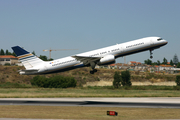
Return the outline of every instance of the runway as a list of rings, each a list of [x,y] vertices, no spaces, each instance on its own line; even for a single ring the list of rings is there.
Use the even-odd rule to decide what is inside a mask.
[[[180,107],[180,99],[179,97],[177,98],[0,98],[0,105],[30,105],[49,106],[80,106],[97,107],[127,107],[146,108],[175,108],[179,109]]]

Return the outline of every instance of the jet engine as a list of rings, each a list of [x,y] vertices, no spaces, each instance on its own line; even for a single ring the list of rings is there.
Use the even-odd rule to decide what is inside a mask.
[[[100,59],[100,62],[99,60],[98,65],[106,65],[115,63],[115,59],[114,55],[108,55]]]

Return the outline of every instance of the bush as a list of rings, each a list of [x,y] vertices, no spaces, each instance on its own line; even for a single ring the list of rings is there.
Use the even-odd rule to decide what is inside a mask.
[[[130,78],[131,80],[131,76],[129,71],[127,69],[126,71],[122,71],[121,74],[122,82],[120,83],[124,86],[131,86],[132,84]]]
[[[5,63],[4,66],[10,66],[12,64],[8,63]]]
[[[180,87],[180,75],[177,75],[176,77],[176,81],[175,81],[178,87],[179,85]]]
[[[72,87],[76,87],[76,85],[77,81],[72,77],[66,77],[62,76],[58,75],[60,76],[56,76],[48,78],[41,76],[36,76],[31,80],[31,84],[34,86],[42,87],[47,88],[65,88]]]
[[[114,75],[114,79],[113,84],[114,88],[117,88],[121,86],[121,85],[124,86],[131,86],[132,84],[130,78],[131,80],[131,76],[129,71],[127,69],[126,71],[122,71],[120,76],[120,73],[116,71]]]
[[[120,73],[116,71],[114,75],[114,79],[113,84],[114,88],[117,88],[122,85],[121,84],[122,79]]]
[[[46,78],[42,76],[34,76],[36,77],[32,77],[34,78],[30,81],[33,86],[44,87],[45,81],[46,83]]]

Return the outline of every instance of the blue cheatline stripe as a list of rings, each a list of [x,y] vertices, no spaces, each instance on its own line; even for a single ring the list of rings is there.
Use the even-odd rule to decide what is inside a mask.
[[[22,59],[19,61],[23,62],[27,61],[32,62],[40,60],[35,57],[30,57],[32,58]]]
[[[18,46],[15,46],[11,48],[13,49],[13,50],[17,56],[26,55],[24,54],[29,54],[29,52]]]
[[[22,60],[32,58],[34,57],[35,59],[35,56],[27,56],[29,57],[20,58],[20,60]]]

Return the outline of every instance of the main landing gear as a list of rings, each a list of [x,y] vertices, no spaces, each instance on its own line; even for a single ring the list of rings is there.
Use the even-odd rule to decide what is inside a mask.
[[[96,72],[98,71],[95,69],[94,69],[96,65],[96,63],[94,62],[90,62],[90,65],[92,69],[90,72],[92,74],[94,74]]]
[[[154,50],[150,50],[150,58],[152,59],[153,58],[152,53],[153,55],[152,51]]]
[[[97,72],[97,69],[94,69],[90,71],[91,74],[95,74],[93,73]]]

